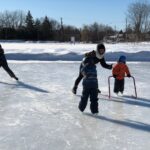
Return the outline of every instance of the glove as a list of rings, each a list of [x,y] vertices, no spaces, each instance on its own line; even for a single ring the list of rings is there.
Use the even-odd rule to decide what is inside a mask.
[[[118,75],[113,75],[114,78],[118,77],[116,76]]]
[[[112,69],[113,68],[113,64],[112,63],[109,67],[109,69]]]
[[[129,74],[126,76],[130,78],[132,76]]]

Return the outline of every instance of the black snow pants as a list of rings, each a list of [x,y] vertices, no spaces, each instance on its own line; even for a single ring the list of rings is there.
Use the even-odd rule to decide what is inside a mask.
[[[83,68],[82,64],[82,62],[79,69],[79,74],[76,80],[75,79],[74,87],[77,88],[79,83],[80,83],[81,79],[82,81],[83,76],[81,72],[82,66]]]
[[[4,55],[0,55],[0,67],[4,67],[2,68],[11,76],[9,77],[15,78],[16,76],[15,75],[9,67],[7,63],[6,59]]]
[[[90,105],[90,109],[93,114],[96,113],[98,113],[98,93],[97,88],[86,88],[84,87],[82,93],[82,95],[79,105],[80,112],[81,110],[83,112],[85,109],[87,105],[88,99],[90,96],[90,103],[91,101]]]
[[[123,93],[124,89],[124,79],[121,80],[115,79],[114,86],[114,92],[117,93],[119,92]]]

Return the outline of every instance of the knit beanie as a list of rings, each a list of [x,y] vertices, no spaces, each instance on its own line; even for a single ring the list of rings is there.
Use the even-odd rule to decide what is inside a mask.
[[[104,44],[101,43],[97,45],[96,52],[96,56],[98,59],[102,59],[104,56],[105,52],[105,48]],[[104,49],[104,53],[102,54],[99,53],[99,49]]]

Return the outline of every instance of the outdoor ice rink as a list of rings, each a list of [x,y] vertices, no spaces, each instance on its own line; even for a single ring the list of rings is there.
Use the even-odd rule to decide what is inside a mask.
[[[149,69],[150,63],[128,63],[131,73],[135,78],[137,87],[138,99],[124,98],[114,98],[110,100],[107,98],[99,95],[99,115],[95,117],[90,114],[89,105],[83,114],[78,110],[78,106],[82,89],[82,83],[80,83],[78,91],[78,96],[73,95],[71,91],[75,78],[77,77],[80,63],[78,62],[24,62],[10,61],[9,64],[10,67],[20,79],[19,83],[10,78],[6,72],[1,67],[0,72],[0,92],[1,90],[0,99],[0,150],[148,150],[150,146],[150,116],[149,118],[150,110],[150,83],[149,79],[150,75]],[[108,94],[108,88],[107,79],[110,74],[111,76],[111,71],[103,68],[98,64],[97,66],[98,72],[99,88],[104,94]],[[127,78],[125,86],[126,87],[125,94],[130,96],[134,94],[133,84],[132,80]],[[111,79],[111,90],[113,87],[113,79]]]

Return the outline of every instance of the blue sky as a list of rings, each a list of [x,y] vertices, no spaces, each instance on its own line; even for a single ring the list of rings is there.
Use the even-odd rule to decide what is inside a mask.
[[[73,25],[77,27],[81,27],[85,24],[91,24],[95,22],[96,22],[112,26],[113,28],[120,29],[124,29],[125,27],[125,21],[127,9],[129,5],[130,4],[136,1],[134,0],[2,0],[0,6],[0,11],[2,12],[5,10],[13,11],[14,10],[22,10],[26,12],[29,10],[31,11],[33,17],[36,18],[44,17],[46,15],[51,18],[55,19],[59,22],[61,17],[63,18],[63,23],[69,25]],[[150,0],[148,0],[149,3]]]

